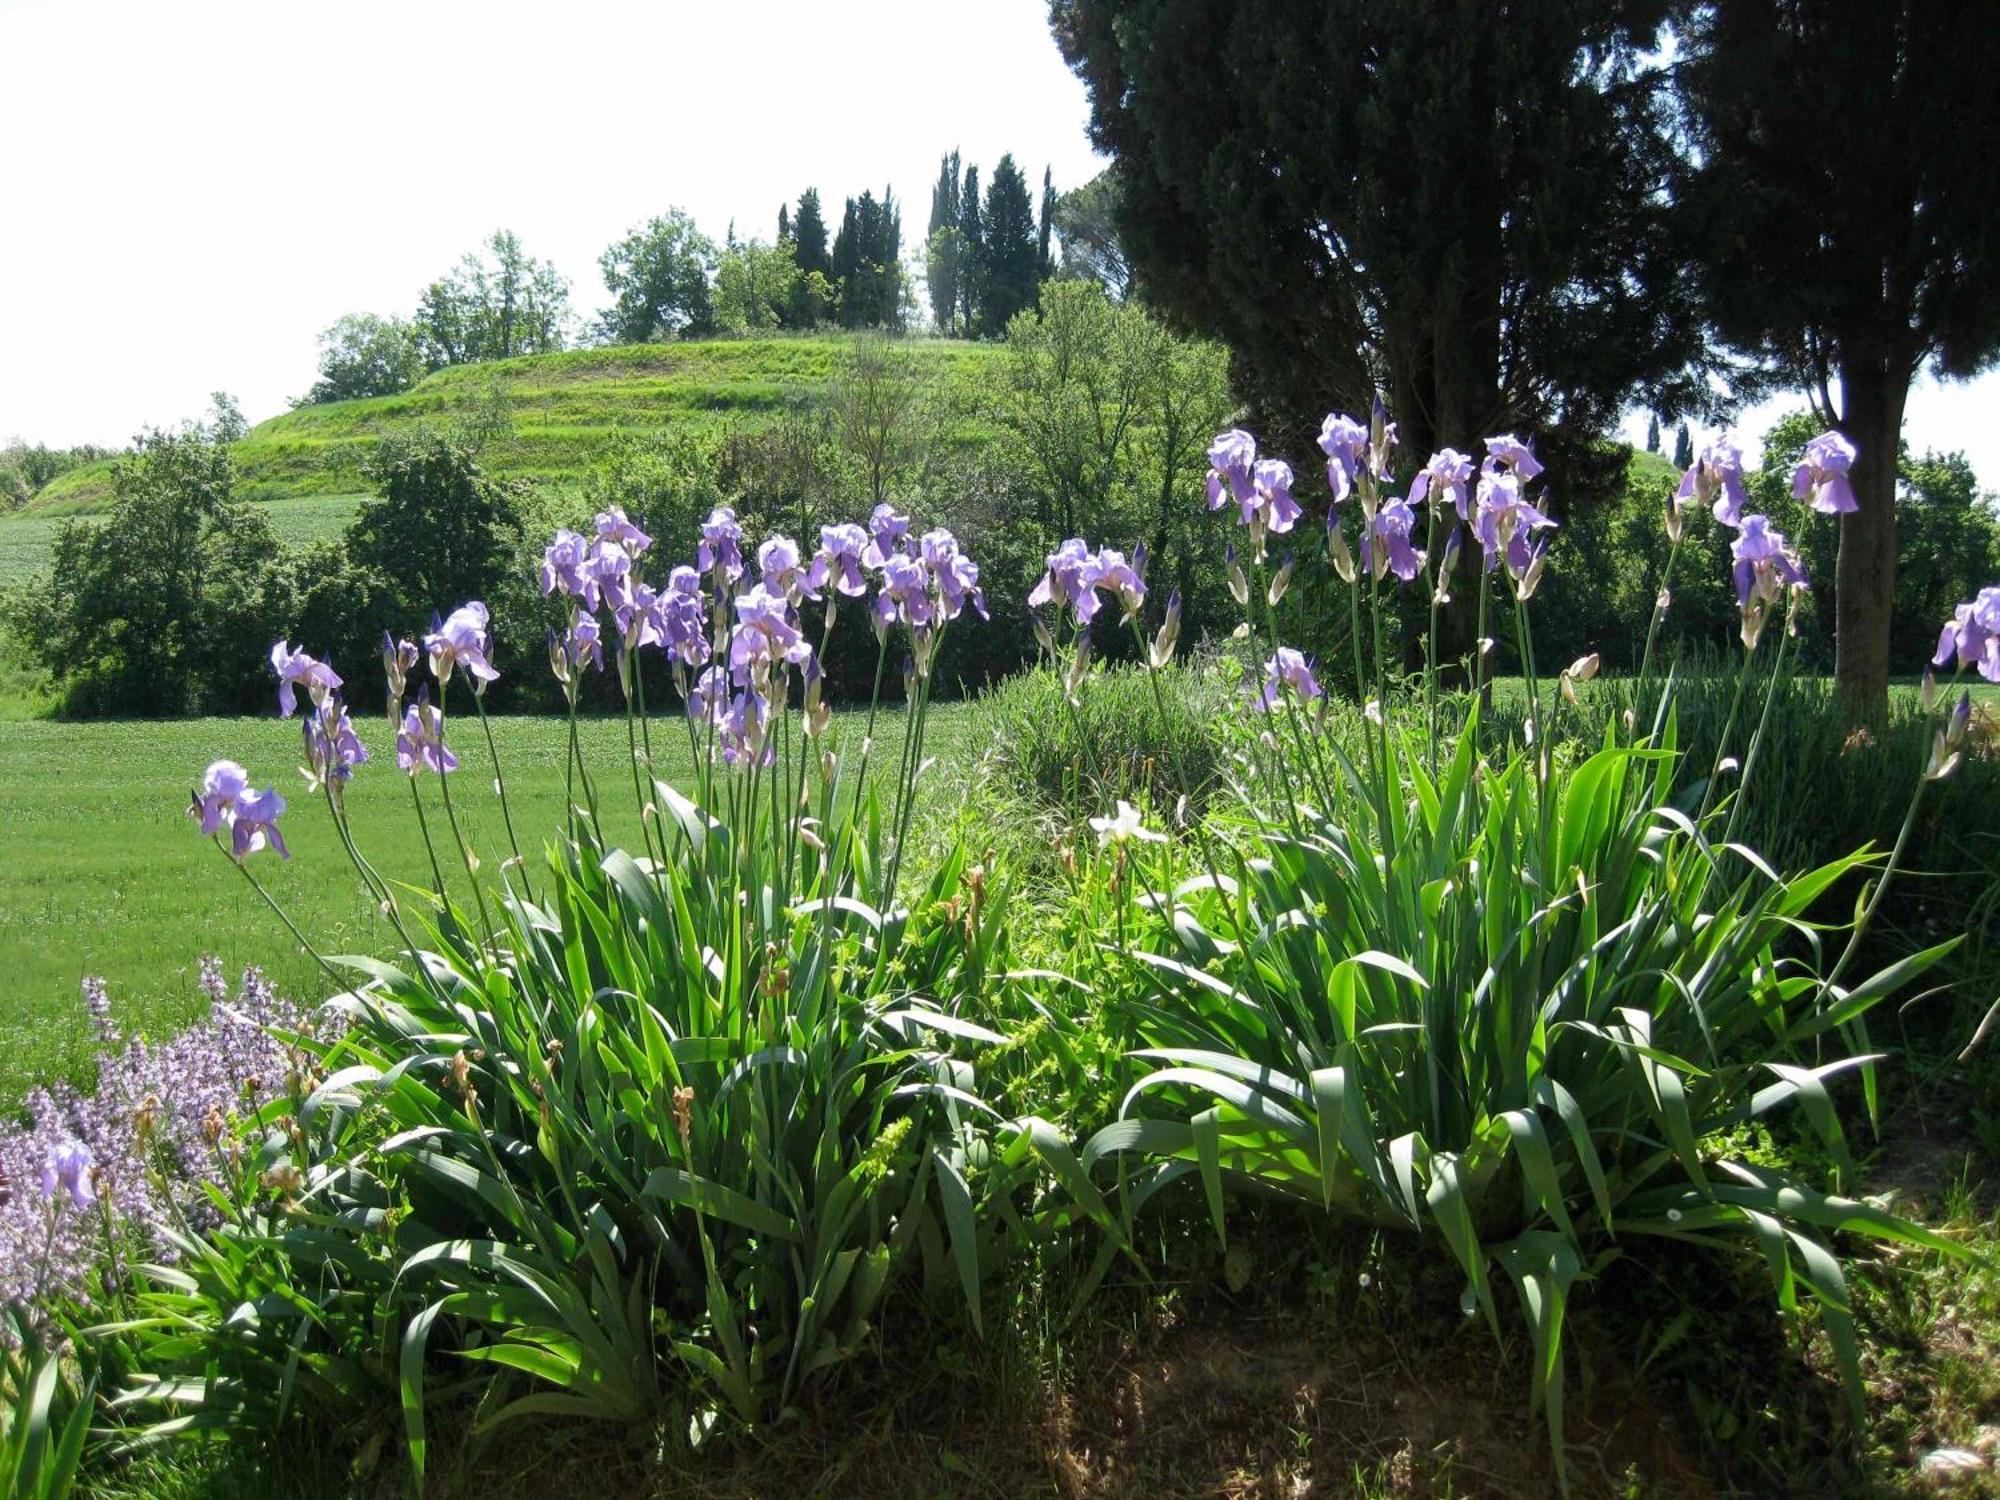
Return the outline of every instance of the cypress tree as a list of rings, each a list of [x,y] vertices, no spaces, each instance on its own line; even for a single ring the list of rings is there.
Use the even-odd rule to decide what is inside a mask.
[[[969,332],[975,329],[977,311],[981,303],[980,285],[983,278],[984,258],[984,240],[978,167],[974,164],[966,166],[960,197],[960,214],[959,227],[962,239],[960,247],[959,294],[962,326]]]
[[[1659,453],[1661,437],[1659,420],[1656,412],[1649,415],[1649,424],[1647,433],[1646,444],[1647,451],[1655,454]]]
[[[939,178],[933,189],[933,198],[926,233],[928,291],[934,320],[940,332],[951,332],[959,304],[960,248],[960,154],[956,149],[942,158]],[[944,239],[938,236],[948,230]]]
[[[846,199],[841,225],[834,238],[831,254],[829,275],[840,293],[840,324],[849,328],[861,326],[862,303],[866,294],[859,285],[858,271],[861,263],[860,220],[856,200]]]
[[[1010,154],[1001,157],[986,192],[983,227],[984,235],[980,297],[980,327],[988,336],[999,336],[1016,314],[1035,305],[1039,284],[1034,208],[1025,180]]]
[[[826,226],[822,216],[819,196],[816,189],[808,188],[801,195],[793,221],[793,237],[797,246],[797,262],[802,275],[815,271],[830,277],[831,273]]]
[[[1687,424],[1683,421],[1677,427],[1673,462],[1676,469],[1686,470],[1693,462],[1693,449],[1691,437]]]
[[[1039,214],[1038,239],[1038,279],[1044,281],[1052,278],[1056,273],[1051,254],[1051,238],[1052,224],[1057,198],[1052,179],[1052,168],[1045,166]]]
[[[778,214],[777,235],[778,240],[783,241],[792,238],[788,206],[782,203]]]

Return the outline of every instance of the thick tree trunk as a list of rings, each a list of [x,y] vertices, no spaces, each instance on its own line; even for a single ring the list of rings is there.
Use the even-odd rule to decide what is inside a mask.
[[[1858,451],[1849,477],[1859,509],[1842,517],[1836,579],[1836,683],[1843,713],[1850,728],[1877,728],[1886,721],[1890,635],[1896,556],[1894,507],[1898,449],[1909,378],[1900,361],[1856,360],[1842,366],[1842,430]]]

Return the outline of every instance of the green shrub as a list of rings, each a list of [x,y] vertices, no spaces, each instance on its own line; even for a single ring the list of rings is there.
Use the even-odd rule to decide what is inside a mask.
[[[1185,794],[1191,816],[1202,808],[1224,779],[1223,750],[1230,720],[1240,717],[1244,693],[1230,681],[1227,664],[1178,668],[1161,673],[1156,686],[1144,668],[1122,665],[1096,669],[1072,702],[1060,672],[1045,666],[1010,678],[987,697],[996,726],[996,759],[1001,772],[1048,805],[1072,812],[1106,810],[1118,799],[1139,800],[1170,814]]]

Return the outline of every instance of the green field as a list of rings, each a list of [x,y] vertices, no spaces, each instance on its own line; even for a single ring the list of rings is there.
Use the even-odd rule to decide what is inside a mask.
[[[373,913],[322,807],[303,795],[297,725],[270,719],[206,719],[170,722],[0,723],[0,823],[8,832],[8,855],[0,865],[0,1014],[11,1042],[0,1059],[0,1107],[40,1081],[87,1076],[91,1052],[77,985],[86,974],[107,978],[119,1013],[145,1034],[164,1035],[203,1008],[194,982],[200,957],[214,953],[231,969],[262,964],[289,994],[318,997],[329,985],[233,866],[202,838],[184,812],[191,787],[214,758],[238,759],[264,784],[275,783],[294,804],[283,826],[294,853],[289,863],[260,855],[256,870],[301,927],[327,953],[381,950],[386,929]],[[428,883],[428,866],[405,779],[395,768],[386,727],[375,717],[356,726],[378,758],[357,775],[348,800],[358,843],[389,879]],[[566,724],[560,719],[514,718],[493,721],[523,852],[553,834],[561,815]],[[483,740],[469,717],[449,737],[464,763],[453,790],[468,838],[488,868],[506,857],[505,836]],[[613,836],[636,840],[623,719],[586,722],[582,736]],[[942,765],[963,767],[974,758],[981,716],[975,705],[935,709],[928,737]],[[654,744],[663,776],[684,786],[692,761],[678,722],[654,725]],[[442,854],[451,850],[434,777],[422,785]],[[925,810],[934,820],[950,815],[952,791],[934,786]],[[885,721],[877,735],[893,745],[896,731]]]
[[[378,438],[424,423],[439,425],[505,411],[513,432],[490,443],[483,456],[497,474],[546,480],[577,475],[599,460],[618,435],[712,431],[731,425],[761,426],[825,384],[852,340],[839,334],[596,348],[446,368],[397,396],[307,406],[261,423],[235,445],[239,497],[254,500],[311,495],[347,495],[363,487],[359,464]],[[100,512],[110,498],[109,461],[74,470],[51,483],[30,508],[40,515]],[[962,375],[985,370],[1003,353],[999,345],[958,340],[911,340],[904,345],[927,365]]]

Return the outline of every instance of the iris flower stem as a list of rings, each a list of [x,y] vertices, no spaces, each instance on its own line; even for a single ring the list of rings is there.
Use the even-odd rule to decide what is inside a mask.
[[[449,924],[449,903],[444,880],[436,854],[434,842],[429,832],[427,818],[418,788],[416,776],[412,773],[408,779],[421,833],[424,840],[433,875],[434,885],[443,919]]]
[[[1681,534],[1673,540],[1663,572],[1660,588],[1655,600],[1643,649],[1641,667],[1634,695],[1635,708],[1644,703],[1647,687],[1649,683],[1652,657],[1657,636],[1670,602],[1670,589],[1674,568],[1685,534],[1684,528]]]
[[[1791,634],[1791,619],[1792,603],[1788,597],[1784,634],[1780,635],[1772,673],[1767,684],[1763,707],[1744,758],[1735,798],[1732,803],[1724,835],[1725,844],[1732,839],[1749,789],[1776,695],[1783,675]]]
[[[219,837],[214,840],[216,848],[237,869],[293,937],[318,965],[338,991],[349,987],[349,982],[333,969],[328,961],[310,941],[250,870],[246,861],[237,859],[225,848]]]
[[[1444,585],[1441,561],[1430,587],[1429,626],[1426,641],[1425,689],[1428,742],[1428,761],[1431,775],[1435,780],[1438,764],[1438,720],[1436,650],[1440,607],[1439,595]],[[1439,497],[1433,497],[1429,506],[1426,554],[1426,561],[1437,558],[1436,545]]]
[[[1714,760],[1696,819],[1697,824],[1708,814],[1721,773],[1722,763],[1726,756],[1743,699],[1751,665],[1755,655],[1755,647],[1747,649],[1739,668],[1730,706],[1717,746]]]
[[[448,822],[464,863],[473,891],[475,904],[490,948],[498,951],[497,937],[488,908],[483,885],[478,874],[478,862],[464,836],[455,812],[448,775],[440,772],[440,786]]]
[[[532,882],[517,842],[511,819],[511,812],[504,785],[504,776],[490,722],[483,706],[483,694],[475,689],[473,694],[476,712],[481,724],[495,772],[495,784],[502,812],[510,850],[516,866],[520,871],[524,890],[531,901],[535,899]]]

